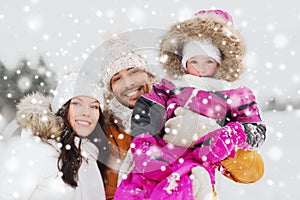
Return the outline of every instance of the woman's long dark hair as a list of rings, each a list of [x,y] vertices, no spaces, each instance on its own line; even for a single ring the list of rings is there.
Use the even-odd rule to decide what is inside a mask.
[[[78,179],[78,171],[80,167],[82,162],[81,147],[81,139],[78,148],[75,144],[75,136],[77,136],[68,121],[68,113],[71,99],[69,101],[62,106],[63,107],[58,110],[57,114],[63,118],[65,127],[60,137],[60,142],[62,145],[60,154],[58,160],[57,164],[58,168],[62,173],[62,178],[65,183],[75,188],[79,185],[77,183]],[[99,108],[100,116],[98,122],[103,131],[107,131],[108,129],[105,125],[104,115],[102,113],[101,108]],[[95,144],[99,150],[99,154],[104,154],[100,150],[100,144],[105,146],[109,144],[108,143],[104,133],[100,133],[99,136],[104,138],[99,144]],[[99,163],[99,157],[98,155],[97,163],[103,178],[104,175],[105,164]],[[108,159],[109,152],[109,146],[103,148],[108,150],[105,154]]]

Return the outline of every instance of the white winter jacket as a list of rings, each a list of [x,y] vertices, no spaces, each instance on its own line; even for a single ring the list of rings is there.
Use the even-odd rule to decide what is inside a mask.
[[[97,166],[96,160],[98,153],[97,148],[87,140],[82,140],[82,147],[84,159],[79,170],[79,176],[78,187],[74,188],[64,183],[59,173],[57,165],[58,155],[59,157],[58,143],[53,140],[49,140],[48,143],[42,142],[40,138],[36,136],[32,136],[31,132],[24,129],[22,132],[21,137],[13,137],[6,142],[5,151],[0,152],[0,199],[3,200],[17,199],[26,200],[95,200],[105,200],[105,195],[104,188],[101,176]]]

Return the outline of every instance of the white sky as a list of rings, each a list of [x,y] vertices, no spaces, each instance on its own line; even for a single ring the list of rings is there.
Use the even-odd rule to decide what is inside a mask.
[[[65,68],[80,65],[85,57],[111,33],[121,32],[130,29],[154,27],[154,28],[165,29],[175,22],[191,17],[193,13],[202,9],[218,8],[226,10],[233,15],[235,26],[241,29],[248,46],[248,68],[249,72],[244,74],[242,81],[261,93],[277,90],[285,96],[297,96],[299,91],[300,79],[299,55],[300,51],[299,43],[300,21],[300,14],[296,0],[277,1],[265,0],[240,1],[226,0],[164,0],[122,0],[102,1],[96,0],[74,1],[68,0],[64,1],[54,0],[49,1],[43,0],[0,0],[0,42],[1,46],[0,53],[0,60],[9,68],[14,68],[20,59],[26,57],[34,66],[39,56],[43,56],[48,66],[59,72]]]

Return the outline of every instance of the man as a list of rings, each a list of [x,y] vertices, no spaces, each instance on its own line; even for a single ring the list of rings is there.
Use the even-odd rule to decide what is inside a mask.
[[[131,143],[131,116],[137,99],[143,95],[150,93],[152,86],[155,81],[155,77],[149,64],[142,56],[134,52],[134,48],[124,41],[118,40],[112,43],[108,48],[109,56],[109,61],[103,72],[103,81],[108,91],[110,97],[108,103],[108,109],[105,110],[110,114],[111,129],[108,137],[111,144],[110,151],[111,149],[111,153],[106,172],[107,178],[105,183],[107,199],[112,199],[116,189],[120,168],[124,160]]]
[[[144,94],[149,93],[151,89],[151,86],[155,80],[155,78],[148,62],[142,56],[134,51],[135,47],[122,40],[113,40],[108,42],[108,63],[103,70],[103,81],[108,93],[107,97],[108,101],[108,105],[104,112],[109,115],[110,129],[108,137],[110,144],[110,155],[111,155],[107,164],[105,186],[107,199],[112,199],[117,186],[119,170],[130,146],[131,141],[130,128],[130,120],[134,106],[138,98]]]

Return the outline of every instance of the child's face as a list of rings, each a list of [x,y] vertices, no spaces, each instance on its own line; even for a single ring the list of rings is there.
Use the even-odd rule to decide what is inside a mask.
[[[193,75],[201,77],[212,77],[216,73],[218,66],[218,64],[216,60],[211,57],[207,56],[199,55],[197,56],[191,57],[187,62],[187,73]]]

